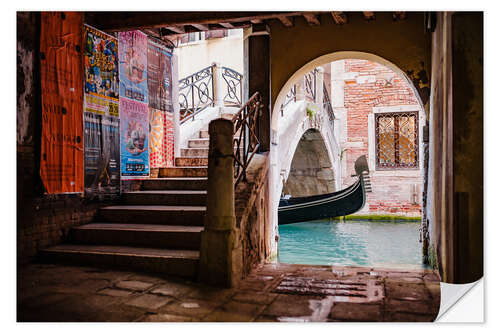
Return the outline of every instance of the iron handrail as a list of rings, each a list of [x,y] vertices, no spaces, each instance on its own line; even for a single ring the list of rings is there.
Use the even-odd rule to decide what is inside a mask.
[[[180,120],[181,124],[190,119],[194,120],[194,116],[210,106],[215,106],[216,100],[215,96],[217,87],[225,86],[226,90],[222,103],[226,106],[234,106],[241,107],[242,103],[242,83],[243,75],[240,73],[228,67],[220,67],[222,80],[222,84],[216,84],[216,64],[204,68],[197,72],[179,80],[179,90]]]
[[[252,96],[239,110],[232,119],[234,130],[233,140],[234,144],[234,170],[235,188],[241,180],[246,179],[246,171],[251,160],[260,147],[259,132],[259,122],[263,106],[260,94],[256,91]]]
[[[323,82],[323,109],[324,107],[327,111],[329,118],[330,121],[333,121],[335,118],[336,120],[334,113],[331,103],[327,88],[326,87],[326,86]]]
[[[222,77],[226,85],[227,90],[225,95],[223,99],[224,105],[229,106],[236,106],[241,107],[242,103],[242,81],[243,75],[236,71],[230,68],[226,67],[222,67]]]
[[[181,124],[189,119],[194,118],[195,115],[209,106],[214,106],[214,82],[213,77],[215,65],[211,65],[199,71],[180,80],[179,81],[179,92],[180,114],[180,120]]]

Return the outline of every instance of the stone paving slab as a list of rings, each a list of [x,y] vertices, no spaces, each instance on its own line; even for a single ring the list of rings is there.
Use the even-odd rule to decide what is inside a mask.
[[[429,270],[399,270],[363,267],[315,266],[271,263],[260,265],[236,288],[226,289],[206,286],[194,281],[146,273],[103,269],[91,267],[33,264],[19,268],[17,272],[17,320],[23,322],[130,322],[134,321],[149,322],[268,322],[325,322],[348,321],[433,321],[439,312],[440,296],[439,275]]]

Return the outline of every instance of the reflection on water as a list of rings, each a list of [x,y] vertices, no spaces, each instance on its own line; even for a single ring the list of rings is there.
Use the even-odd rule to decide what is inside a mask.
[[[383,222],[349,221],[344,222],[330,221],[313,221],[279,226],[280,239],[279,244],[279,261],[285,263],[327,265],[380,266],[388,267],[411,268],[422,268],[422,245],[419,241],[419,233],[420,223],[410,222]]]

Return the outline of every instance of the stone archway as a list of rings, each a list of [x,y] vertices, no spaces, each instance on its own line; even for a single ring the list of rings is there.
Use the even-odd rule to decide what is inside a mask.
[[[421,110],[424,110],[424,105],[420,93],[411,80],[400,68],[388,60],[376,55],[370,53],[353,51],[341,51],[324,55],[317,58],[304,65],[289,78],[277,95],[273,108],[271,125],[272,135],[273,138],[280,137],[278,133],[282,132],[283,122],[284,122],[280,108],[287,94],[293,85],[297,82],[306,74],[310,72],[317,67],[327,63],[345,59],[360,59],[375,62],[389,68],[398,76],[403,79],[413,91]],[[271,147],[269,184],[271,190],[270,207],[271,220],[269,232],[272,252],[277,251],[278,229],[277,209],[279,202],[279,198],[286,180],[288,179],[293,157],[283,151],[282,147],[273,144]],[[341,152],[334,134],[335,127],[339,125],[331,122],[325,122],[322,129],[319,129],[330,155],[336,180],[340,179],[342,171],[340,164]],[[296,128],[296,132],[302,131],[299,138],[287,142],[288,147],[294,147],[293,153],[299,144],[300,137],[310,128],[304,128],[304,124],[299,118],[286,120],[288,128]],[[335,190],[340,190],[341,180],[335,181]]]

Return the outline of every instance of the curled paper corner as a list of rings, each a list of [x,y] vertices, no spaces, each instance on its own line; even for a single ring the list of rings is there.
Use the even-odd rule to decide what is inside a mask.
[[[467,284],[456,284],[440,283],[441,287],[441,299],[440,310],[435,322],[448,322],[452,323],[463,322],[480,323],[484,322],[484,278],[482,278],[477,281]]]

